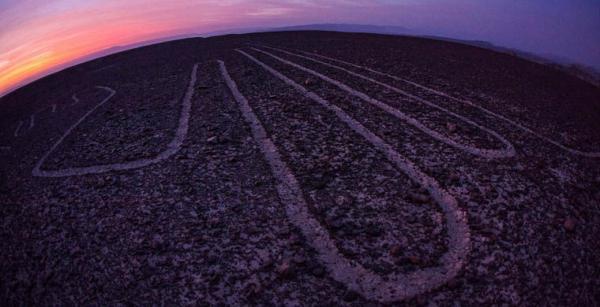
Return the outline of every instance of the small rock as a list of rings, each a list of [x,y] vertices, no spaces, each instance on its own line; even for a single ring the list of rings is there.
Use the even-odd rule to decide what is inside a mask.
[[[289,240],[292,245],[298,245],[302,244],[302,239],[298,235],[294,233],[295,234],[291,234]]]
[[[413,256],[408,256],[407,259],[411,264],[416,265],[420,264],[421,262],[420,258],[416,256],[412,255]]]
[[[410,200],[416,203],[427,203],[429,200],[429,196],[424,194],[416,193],[410,193],[409,196]]]
[[[104,178],[99,178],[97,183],[98,185],[98,187],[102,187],[106,186],[106,180],[105,182]]]
[[[371,236],[376,237],[380,236],[383,232],[383,230],[378,225],[372,224],[367,227],[366,232]]]
[[[242,290],[243,292],[243,296],[247,298],[253,298],[257,296],[260,292],[262,288],[259,282],[251,282]]]
[[[398,256],[401,255],[402,251],[402,246],[398,245],[395,245],[391,247],[390,251],[390,255],[394,256]]]
[[[355,301],[357,298],[358,300],[358,294],[356,292],[352,291],[347,291],[344,296],[343,299],[348,302]]]
[[[292,276],[293,275],[293,271],[292,266],[289,260],[285,259],[281,264],[277,266],[276,270],[278,275],[283,278],[288,278]]]
[[[326,273],[323,267],[321,266],[316,266],[316,267],[312,269],[312,274],[317,277],[323,277],[325,274]]]
[[[421,263],[420,258],[414,255],[409,255],[401,258],[396,261],[396,264],[400,265],[404,265],[408,264],[417,265]]]
[[[299,264],[297,265],[301,265],[305,263],[306,262],[306,258],[302,255],[296,255],[293,259],[294,263]]]
[[[495,256],[493,255],[489,255],[491,256],[488,256],[481,261],[482,264],[487,265],[495,261]]]
[[[222,277],[220,272],[215,272],[217,271],[210,273],[209,278],[208,278],[211,285],[214,285],[218,284]]]
[[[327,187],[331,179],[327,174],[316,174],[310,179],[309,184],[313,189],[317,190],[321,190]]]
[[[449,176],[449,178],[452,182],[456,182],[460,180],[460,175],[459,175],[455,172],[451,172]]]
[[[162,245],[164,242],[164,240],[161,235],[157,234],[156,234],[153,236],[152,243],[155,247],[156,246]]]
[[[457,128],[456,124],[451,123],[447,122],[449,123],[446,123],[446,126],[449,132],[452,133],[456,132]]]
[[[151,268],[156,268],[159,264],[159,258],[155,256],[152,256],[147,259],[148,266]]]
[[[569,231],[569,232],[574,230],[576,225],[576,220],[573,218],[570,217],[566,218],[563,224],[565,230]]]
[[[343,221],[337,218],[333,218],[332,216],[327,222],[331,229],[335,230],[339,230],[343,228],[344,226],[344,225]]]
[[[221,220],[216,217],[211,217],[210,219],[209,217],[208,223],[211,227],[215,227],[219,226],[220,222],[220,221]]]
[[[250,226],[247,231],[250,235],[256,235],[261,233],[261,231],[258,227],[254,226]]]
[[[338,206],[342,206],[348,202],[346,197],[341,195],[340,194],[337,198],[336,196],[335,202]]]
[[[16,276],[16,279],[20,282],[24,283],[28,283],[29,279],[29,274],[27,272],[23,270],[19,270]]]

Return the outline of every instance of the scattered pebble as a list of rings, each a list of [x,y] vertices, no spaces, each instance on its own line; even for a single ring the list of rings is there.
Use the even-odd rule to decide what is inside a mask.
[[[563,225],[565,229],[566,230],[570,232],[574,231],[574,230],[576,226],[576,220],[573,218],[571,217],[569,217],[565,219]]]
[[[451,133],[452,133],[456,132],[457,128],[456,124],[452,123],[448,123],[450,122],[446,123],[447,130]]]
[[[425,203],[429,202],[430,199],[428,195],[424,194],[416,193],[412,192],[410,193],[409,194],[409,199],[414,202],[417,203]]]

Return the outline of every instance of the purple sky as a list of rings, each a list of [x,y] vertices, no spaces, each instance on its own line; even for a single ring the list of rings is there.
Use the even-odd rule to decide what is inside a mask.
[[[600,62],[600,0],[331,0],[78,0],[0,0],[0,95],[14,88],[85,56],[116,45],[125,45],[156,38],[187,33],[203,33],[230,28],[259,27],[270,27],[318,23],[345,23],[401,26],[424,34],[445,36],[464,39],[489,41],[497,45],[543,54],[550,54],[599,68]]]

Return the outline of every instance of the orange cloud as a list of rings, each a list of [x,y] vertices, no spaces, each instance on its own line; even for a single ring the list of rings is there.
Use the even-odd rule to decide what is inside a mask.
[[[198,10],[198,4],[192,1],[174,1],[167,3],[154,0],[141,2],[138,0],[113,2],[107,1],[100,4],[84,6],[80,4],[69,6],[71,0],[58,1],[61,5],[52,4],[41,8],[33,6],[36,1],[24,0],[23,4],[27,11],[22,13],[13,8],[8,16],[0,12],[0,25],[4,25],[4,29],[0,30],[0,95],[17,86],[22,84],[51,70],[112,46],[130,44],[159,37],[180,29],[213,24],[229,17],[232,10],[219,4],[210,10]],[[83,3],[93,3],[95,0],[91,0]]]

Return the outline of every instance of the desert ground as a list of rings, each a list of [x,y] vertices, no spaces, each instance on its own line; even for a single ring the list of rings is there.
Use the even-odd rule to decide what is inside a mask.
[[[315,306],[348,305],[468,306],[495,305],[600,306],[600,89],[557,70],[508,55],[466,45],[412,37],[322,32],[278,32],[179,40],[131,50],[84,63],[39,80],[0,99],[0,305],[264,305]]]

